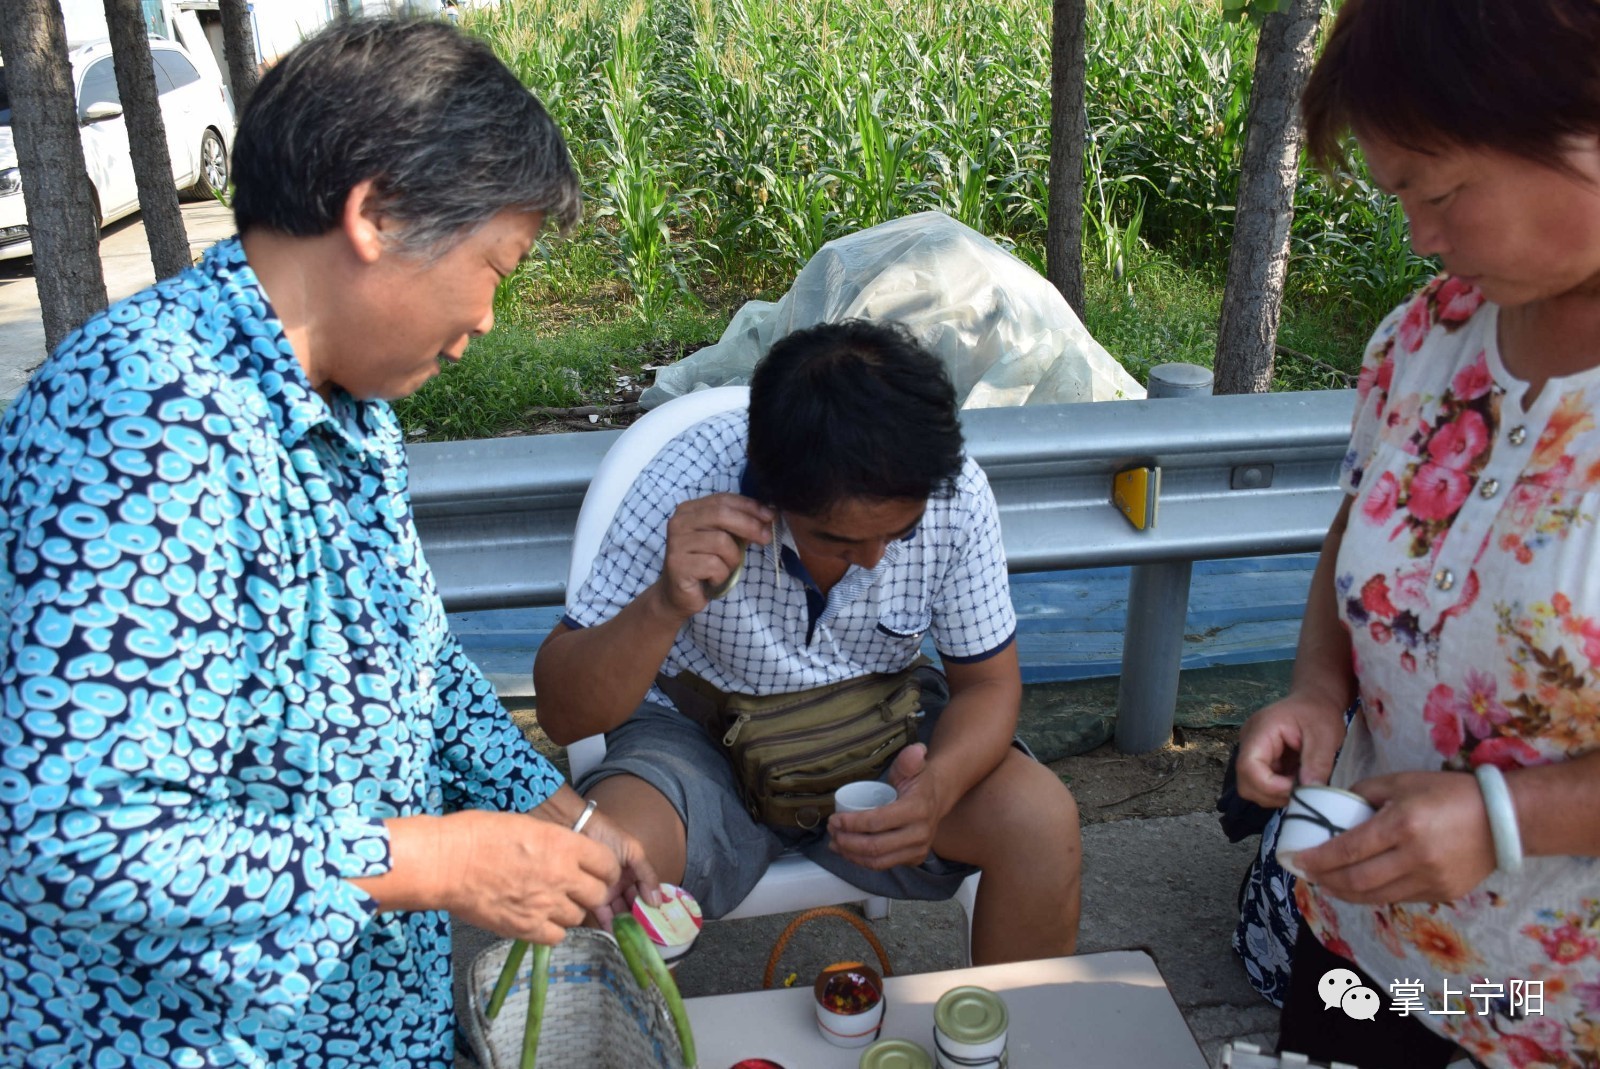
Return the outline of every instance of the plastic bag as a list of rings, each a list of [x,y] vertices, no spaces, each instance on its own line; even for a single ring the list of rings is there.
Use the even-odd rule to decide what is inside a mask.
[[[774,341],[797,328],[854,317],[901,322],[946,363],[963,409],[1145,397],[1145,390],[1088,333],[1059,292],[1047,280],[990,239],[940,212],[923,212],[873,227],[825,244],[802,269],[788,293],[778,303],[753,301],[740,307],[719,341],[660,371],[640,400],[646,409],[702,387],[748,384],[754,365]]]

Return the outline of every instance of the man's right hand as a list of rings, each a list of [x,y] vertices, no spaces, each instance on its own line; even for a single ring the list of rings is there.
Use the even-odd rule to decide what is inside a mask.
[[[753,499],[730,493],[720,493],[680,503],[668,523],[665,564],[656,586],[669,611],[684,620],[704,609],[710,599],[707,594],[725,581],[744,559],[744,543],[768,544],[772,539],[771,526],[775,512]]]
[[[504,937],[554,945],[563,938],[565,929],[582,924],[586,914],[606,906],[622,872],[614,851],[605,844],[531,815],[474,810],[452,814],[440,823],[449,839],[438,877],[443,880],[442,907],[460,919]]]
[[[1331,774],[1334,761],[1346,733],[1342,709],[1293,693],[1255,713],[1241,731],[1237,764],[1237,782],[1240,795],[1250,801],[1277,809],[1287,804],[1290,791],[1298,784],[1325,784]]]
[[[667,522],[663,569],[653,582],[606,621],[573,630],[559,623],[542,645],[535,661],[534,678],[539,695],[538,722],[552,741],[562,745],[613,729],[627,720],[646,696],[686,621],[706,607],[710,592],[725,581],[745,556],[740,541],[760,545],[771,543],[774,511],[749,498],[724,492],[681,503]]]

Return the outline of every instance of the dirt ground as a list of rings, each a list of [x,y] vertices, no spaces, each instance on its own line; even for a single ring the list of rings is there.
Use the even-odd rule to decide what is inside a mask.
[[[1213,811],[1230,750],[1238,735],[1238,727],[1186,729],[1177,728],[1181,741],[1145,755],[1120,755],[1110,742],[1090,752],[1053,761],[1050,766],[1074,792],[1084,825],[1127,819]]]

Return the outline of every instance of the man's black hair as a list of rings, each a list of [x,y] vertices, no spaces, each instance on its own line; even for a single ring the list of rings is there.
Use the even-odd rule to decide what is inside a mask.
[[[846,499],[917,500],[949,496],[963,463],[963,443],[955,392],[943,364],[901,326],[856,319],[794,331],[775,343],[753,372],[749,406],[749,461],[752,476],[768,504],[802,515],[821,516]]]

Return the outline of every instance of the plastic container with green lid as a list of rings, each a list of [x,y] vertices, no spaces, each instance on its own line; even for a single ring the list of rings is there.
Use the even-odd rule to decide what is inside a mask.
[[[938,1064],[943,1069],[951,1067],[975,1067],[987,1069],[1006,1065],[1008,1014],[1004,1002],[993,992],[977,986],[961,986],[946,992],[935,1006],[933,1034]]]
[[[934,1069],[934,1060],[921,1046],[909,1040],[896,1038],[878,1041],[864,1051],[859,1063],[859,1069]]]

